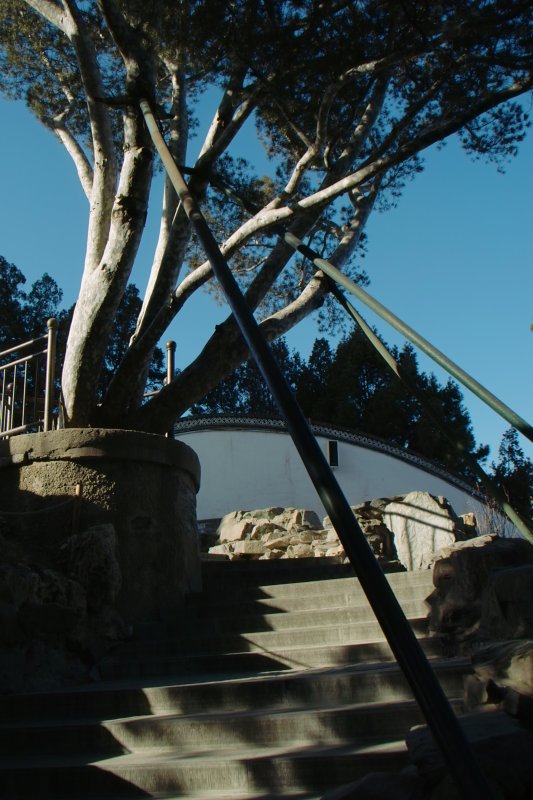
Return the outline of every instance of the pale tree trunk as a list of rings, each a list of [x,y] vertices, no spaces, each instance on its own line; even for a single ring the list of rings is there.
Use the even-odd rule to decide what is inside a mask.
[[[62,376],[62,398],[65,421],[68,426],[84,426],[90,424],[95,412],[96,398],[95,389],[112,327],[114,315],[123,296],[136,256],[146,221],[153,163],[153,148],[139,109],[133,105],[123,110],[124,152],[118,185],[110,203],[110,182],[114,175],[113,162],[114,144],[109,136],[102,144],[96,135],[94,176],[91,196],[86,260],[81,286],[70,329]],[[138,48],[113,0],[102,2],[111,31],[124,59],[126,70],[126,86],[129,96],[143,95],[152,90],[154,79],[150,61]],[[98,120],[105,105],[101,100],[104,95],[102,86],[98,83],[99,96],[91,91],[89,109],[91,121]],[[81,43],[74,41],[80,62],[84,59],[83,37],[78,34]],[[90,75],[97,72],[96,64]]]

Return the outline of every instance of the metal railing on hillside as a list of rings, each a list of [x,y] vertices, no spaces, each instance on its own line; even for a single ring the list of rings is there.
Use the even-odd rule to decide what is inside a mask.
[[[56,344],[58,323],[56,319],[52,318],[47,321],[48,332],[44,335],[19,344],[0,352],[0,437],[6,438],[14,434],[51,430],[53,423],[52,413],[53,409]]]
[[[58,321],[54,317],[47,321],[48,332],[42,336],[15,345],[0,352],[0,439],[18,434],[51,430],[54,426],[53,410],[54,406],[56,362],[56,348]],[[166,370],[165,383],[171,383],[175,373],[175,361],[176,343],[169,340],[166,344]],[[145,399],[157,395],[160,389],[143,394]]]

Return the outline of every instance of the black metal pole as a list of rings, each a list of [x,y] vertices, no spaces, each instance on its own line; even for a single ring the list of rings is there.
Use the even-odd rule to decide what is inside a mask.
[[[292,438],[382,629],[439,746],[464,800],[495,800],[491,787],[476,762],[469,745],[441,687],[426,658],[359,525],[266,342],[202,214],[167,148],[148,103],[143,100],[140,104],[149,130],[184,208],[203,246],[214,273],[222,287],[243,336],[284,418]]]

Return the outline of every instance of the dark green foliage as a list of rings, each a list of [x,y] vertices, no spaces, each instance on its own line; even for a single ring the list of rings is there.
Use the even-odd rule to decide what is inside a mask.
[[[267,387],[254,362],[250,359],[238,367],[229,378],[222,381],[199,402],[190,409],[193,414],[205,414],[260,415],[270,417],[279,415],[277,407]],[[300,379],[301,365],[301,359],[298,353],[290,352],[284,340],[280,339],[272,344],[272,350],[281,369],[293,390]]]
[[[451,471],[473,480],[465,455],[480,461],[487,457],[488,447],[476,447],[469,415],[463,404],[463,399],[457,384],[450,380],[442,387],[434,376],[420,371],[415,353],[411,346],[405,345],[401,351],[393,347],[392,352],[403,374],[407,375],[423,402],[414,396],[388,367],[360,329],[356,328],[333,349],[326,339],[317,339],[307,362],[303,362],[296,353],[290,354],[283,339],[273,345],[274,352],[306,416],[313,421],[342,426],[381,438],[401,448],[407,448],[443,465]],[[277,410],[254,364],[247,361],[191,410],[195,413],[208,413],[277,415]],[[434,422],[435,417],[442,421],[448,435],[444,434]]]
[[[525,519],[531,519],[533,515],[533,462],[526,457],[520,446],[518,434],[515,428],[509,428],[503,435],[499,449],[497,462],[492,462],[492,469],[496,480],[511,505],[524,515]]]
[[[477,450],[468,413],[464,407],[462,396],[457,385],[451,380],[441,387],[434,375],[428,375],[419,370],[415,352],[408,344],[400,351],[394,347],[392,353],[401,370],[416,390],[416,397],[388,367],[360,329],[356,328],[338,346],[328,372],[322,382],[322,391],[315,395],[307,393],[305,385],[298,397],[308,416],[348,427],[383,438],[401,448],[408,448],[442,464],[452,471],[471,477],[463,453],[478,459],[485,457],[488,451],[485,447]],[[445,435],[435,424],[434,417],[442,420],[449,436]]]
[[[62,316],[59,311],[63,293],[53,278],[46,273],[31,286],[28,293],[22,288],[26,282],[25,276],[14,264],[10,264],[4,257],[0,256],[0,351],[22,342],[46,334],[46,322],[48,318]]]

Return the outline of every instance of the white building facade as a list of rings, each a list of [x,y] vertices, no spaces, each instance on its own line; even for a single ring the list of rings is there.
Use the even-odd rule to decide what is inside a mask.
[[[202,473],[200,490],[197,497],[197,515],[199,520],[216,518],[235,510],[245,510],[275,506],[313,509],[321,518],[325,511],[283,421],[241,417],[183,417],[174,428],[174,436],[194,449],[199,457]],[[376,498],[396,496],[419,490],[446,497],[458,515],[470,512],[479,513],[482,499],[470,485],[423,457],[395,447],[376,438],[329,426],[312,426],[313,431],[348,501],[352,505]]]

